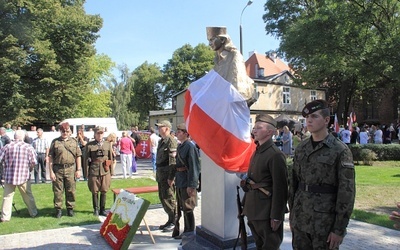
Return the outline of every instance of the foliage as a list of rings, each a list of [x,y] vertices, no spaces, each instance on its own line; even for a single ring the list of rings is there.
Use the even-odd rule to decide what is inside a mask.
[[[19,1],[15,0],[0,0],[0,104],[0,123],[8,121],[13,123],[26,124],[36,120],[44,121],[51,124],[66,117],[73,117],[80,101],[87,92],[81,92],[90,84],[89,71],[89,62],[95,53],[93,45],[98,37],[97,33],[102,25],[102,19],[98,16],[86,15],[83,6],[83,1],[69,1],[68,4],[62,1],[36,0]]]
[[[130,111],[138,113],[139,117],[139,121],[135,124],[142,128],[146,128],[148,124],[149,110],[159,110],[165,105],[165,101],[162,97],[163,91],[161,83],[162,77],[162,72],[157,64],[150,64],[145,62],[134,70],[132,74],[133,80],[134,78],[134,83],[131,94],[131,100],[128,106]]]
[[[307,1],[290,0],[286,1],[274,0],[268,0],[265,5],[266,13],[263,17],[266,24],[266,32],[280,38],[280,53],[284,54],[287,60],[296,72],[298,83],[307,82],[308,85],[326,87],[331,99],[338,102],[338,108],[337,113],[347,113],[354,97],[360,94],[362,90],[378,87],[397,87],[400,77],[394,69],[399,68],[400,59],[397,48],[400,44],[399,14],[400,6],[397,0],[373,1],[354,0],[350,1],[339,0]]]
[[[39,214],[37,218],[30,218],[29,213],[18,191],[15,193],[14,200],[16,208],[21,212],[18,215],[13,211],[11,223],[2,223],[0,230],[0,235],[40,230],[66,227],[93,224],[100,223],[99,219],[93,215],[93,210],[91,194],[87,186],[87,182],[77,182],[76,189],[76,201],[75,216],[71,217],[65,216],[65,207],[63,210],[64,216],[59,219],[54,218],[55,211],[53,207],[53,195],[52,188],[50,183],[37,185],[32,185],[32,192],[34,195],[38,209]],[[111,183],[111,188],[120,188],[156,185],[156,182],[147,178],[139,178],[134,181],[126,179],[113,179]],[[149,193],[147,194],[140,195],[140,197],[150,201],[153,204],[159,204],[158,193]],[[113,193],[109,190],[107,197],[106,207],[109,209],[113,203]],[[3,194],[1,191],[1,198]]]
[[[207,72],[213,68],[213,63],[214,53],[210,47],[204,44],[200,44],[193,48],[190,44],[186,44],[174,52],[172,58],[168,60],[168,64],[164,65],[163,73],[165,81],[165,91],[164,98],[169,99],[176,93],[181,91],[188,87],[190,83],[202,77]]]
[[[109,87],[111,91],[111,116],[116,118],[117,124],[119,130],[128,130],[132,124],[137,124],[139,115],[138,113],[135,113],[129,110],[128,106],[131,101],[131,97],[134,84],[134,81],[132,75],[126,65],[122,65],[118,67],[120,74],[120,79],[112,78]]]
[[[350,144],[349,147],[352,152],[354,161],[362,161],[363,159],[361,152],[366,149],[370,150],[376,154],[377,158],[376,160],[381,161],[387,161],[400,160],[400,144],[366,144],[362,145],[358,144]]]
[[[362,160],[364,165],[372,166],[374,161],[378,158],[377,157],[376,153],[369,149],[362,149],[360,153],[360,156]]]

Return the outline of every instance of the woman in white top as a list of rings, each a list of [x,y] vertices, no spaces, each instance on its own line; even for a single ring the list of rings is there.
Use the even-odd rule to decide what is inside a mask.
[[[374,140],[375,144],[382,144],[383,142],[383,133],[379,126],[378,125],[374,135]]]
[[[369,140],[369,133],[365,130],[367,129],[363,128],[362,129],[359,136],[360,138],[360,144],[367,144]]]

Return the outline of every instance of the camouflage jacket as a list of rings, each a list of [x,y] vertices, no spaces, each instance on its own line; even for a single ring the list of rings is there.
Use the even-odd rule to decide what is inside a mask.
[[[289,194],[290,222],[292,226],[309,233],[324,231],[325,232],[333,232],[338,235],[344,236],[353,209],[355,197],[355,174],[352,154],[349,148],[342,142],[330,134],[325,139],[314,148],[310,137],[300,143],[296,149],[294,157],[293,168],[291,174]],[[306,191],[298,187],[300,183],[312,186],[321,187],[332,187],[335,191],[331,193],[322,193]]]

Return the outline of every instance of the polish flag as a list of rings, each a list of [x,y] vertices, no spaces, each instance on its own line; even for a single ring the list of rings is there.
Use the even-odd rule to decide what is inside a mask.
[[[348,120],[347,124],[350,131],[354,130],[353,129],[353,113],[351,112],[349,117]]]
[[[336,133],[339,133],[339,129],[340,131],[338,120],[337,115],[335,112],[334,123],[334,129]]]
[[[250,111],[245,100],[237,91],[233,86],[212,69],[210,72],[200,79],[190,84],[185,95],[185,99],[184,116],[187,128],[190,135],[208,157],[213,160],[216,164],[226,170],[236,172],[246,172],[249,166],[250,159],[255,149],[255,145],[251,138],[250,123]]]

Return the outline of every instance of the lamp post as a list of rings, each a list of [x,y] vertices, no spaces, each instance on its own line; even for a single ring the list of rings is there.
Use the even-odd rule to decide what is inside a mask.
[[[241,13],[240,20],[240,52],[243,56],[243,51],[242,36],[242,16],[244,11],[247,7],[248,6],[252,4],[254,2],[251,0],[249,0],[245,7],[243,9]]]

